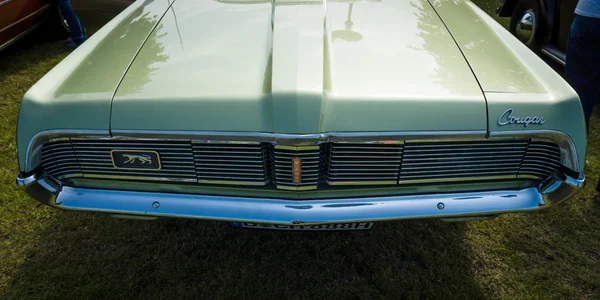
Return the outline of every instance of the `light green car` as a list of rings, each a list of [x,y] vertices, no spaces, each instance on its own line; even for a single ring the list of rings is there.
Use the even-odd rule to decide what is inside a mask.
[[[142,0],[135,2],[60,63],[27,92],[22,101],[18,127],[19,184],[35,199],[57,208],[106,212],[115,216],[136,218],[181,217],[229,221],[233,226],[299,230],[368,229],[377,221],[434,217],[450,220],[468,220],[491,217],[502,213],[537,211],[571,197],[583,186],[586,149],[586,128],[580,101],[568,84],[539,58],[471,2],[463,0],[295,1]]]

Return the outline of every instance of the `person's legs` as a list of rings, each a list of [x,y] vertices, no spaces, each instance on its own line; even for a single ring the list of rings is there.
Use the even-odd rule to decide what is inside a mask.
[[[577,16],[576,17],[571,27],[567,48],[566,76],[567,80],[579,95],[582,105],[586,120],[587,128],[589,132],[589,123],[593,110],[595,104],[600,96],[600,19]],[[596,190],[600,193],[600,179],[596,186]]]
[[[571,28],[570,34],[567,47],[566,70],[566,79],[579,95],[585,116],[587,125],[589,130],[589,121],[600,90],[600,19],[576,16]]]
[[[80,22],[77,16],[74,12],[71,6],[70,0],[57,0],[62,15],[65,19],[70,29],[72,39],[75,44],[78,45],[82,44],[85,40],[85,35],[83,27]]]

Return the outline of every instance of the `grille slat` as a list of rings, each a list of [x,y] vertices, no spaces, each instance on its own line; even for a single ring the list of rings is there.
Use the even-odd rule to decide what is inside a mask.
[[[48,150],[44,149],[42,152],[42,154],[47,155],[55,155],[68,154],[72,153],[72,148],[70,147],[59,147],[61,148],[56,148]]]
[[[411,166],[402,165],[402,169],[406,171],[418,170],[439,169],[447,169],[452,168],[448,165],[443,166],[428,164],[420,165],[416,164],[412,164]],[[460,164],[460,166],[464,168],[477,167],[481,168],[498,166],[498,164],[489,163],[481,162],[483,163]],[[513,162],[509,163],[505,163],[500,166],[505,167],[511,166],[514,168],[518,169],[521,163],[518,162]]]
[[[138,171],[122,170],[117,174],[110,170],[84,170],[84,177],[90,175],[90,176],[99,175],[120,176],[138,176],[147,178],[151,179],[152,178],[176,178],[180,179],[185,178],[189,178],[194,179],[194,176],[190,176],[186,174],[169,174],[169,176],[159,175],[155,173]]]
[[[243,182],[253,185],[264,185],[268,183],[269,179],[267,175],[264,159],[265,155],[262,144],[231,144],[207,143],[193,142],[193,152],[197,176],[200,181],[218,181],[218,183],[230,183]]]
[[[525,153],[528,143],[520,141],[509,142],[504,141],[500,142],[447,142],[425,143],[405,143],[403,163],[400,169],[399,183],[415,181],[424,182],[430,181],[435,182],[451,181],[455,178],[502,176],[516,176]]]
[[[483,176],[487,176],[498,175],[496,176],[509,175],[516,176],[515,172],[509,171],[502,172],[498,171],[485,171],[471,172],[466,171],[464,172],[440,173],[433,174],[429,174],[426,176],[405,176],[401,177],[400,181],[421,180],[434,179],[432,178],[439,179],[446,179],[450,180],[453,178],[467,176],[472,177]]]
[[[43,146],[41,153],[42,169],[59,179],[69,177],[112,178],[149,180],[167,180],[186,181],[215,184],[266,185],[272,181],[278,188],[293,189],[314,189],[323,184],[338,185],[356,185],[433,183],[500,178],[536,178],[540,180],[547,178],[561,168],[561,152],[556,144],[543,141],[520,140],[486,141],[417,142],[403,141],[396,143],[329,143],[308,147],[279,147],[269,143],[205,142],[201,141],[111,140],[85,140],[73,139],[53,141]],[[114,168],[110,150],[138,150],[157,151],[161,160],[161,170],[131,170]],[[293,161],[296,157],[302,161],[300,173],[294,174]]]
[[[195,177],[195,172],[184,172],[176,170],[162,170],[161,175],[154,172],[149,171],[145,172],[141,170],[126,170],[120,169],[117,175],[134,174],[144,174],[145,176],[158,177],[164,176],[165,177]],[[87,174],[88,173],[92,174],[95,173],[108,173],[113,174],[115,169],[103,168],[82,168],[83,172]]]
[[[70,141],[66,140],[61,140],[44,145],[41,156],[41,166],[50,174],[57,179],[61,179],[72,174],[79,174],[82,172]]]
[[[416,160],[427,161],[451,161],[449,162],[455,161],[459,159],[463,161],[468,160],[477,160],[486,161],[487,159],[491,159],[499,157],[507,159],[521,159],[523,154],[517,154],[515,155],[503,155],[499,156],[493,155],[483,155],[475,157],[469,156],[447,156],[431,157],[409,156],[405,157],[405,161],[412,163]]]
[[[417,176],[421,175],[424,176],[428,176],[428,174],[453,174],[465,172],[472,172],[474,173],[479,172],[483,173],[492,171],[493,172],[499,172],[510,171],[516,174],[519,168],[517,167],[507,167],[499,166],[492,169],[490,168],[474,168],[440,169],[434,170],[412,171],[403,171],[402,173],[403,177],[410,176]]]
[[[512,158],[506,159],[474,159],[469,162],[474,163],[478,163],[485,164],[483,163],[498,164],[512,164],[510,163],[520,164],[521,162]],[[417,161],[413,162],[403,162],[402,165],[403,168],[409,168],[413,166],[421,166],[436,165],[440,164],[436,161]],[[449,166],[458,164],[463,165],[465,161],[458,160],[456,161],[446,161],[445,164]]]
[[[495,148],[504,146],[515,147],[520,146],[527,147],[529,141],[486,141],[482,142],[472,141],[467,141],[463,142],[427,142],[421,143],[409,142],[405,144],[410,146],[412,148],[439,148],[440,146],[447,149],[455,148],[474,147],[493,147]]]
[[[327,182],[332,185],[343,184],[347,185],[352,184],[369,184],[382,183],[395,184],[397,180],[398,172],[403,155],[403,144],[367,144],[368,146],[361,144],[335,143],[331,145],[329,171],[327,175]]]
[[[184,179],[195,180],[196,176],[193,166],[193,157],[191,149],[191,143],[184,141],[179,142],[167,141],[151,141],[103,140],[95,141],[79,140],[73,139],[72,144],[84,176],[92,177],[96,176],[105,177],[140,177],[152,180],[152,178],[161,178]],[[111,155],[111,150],[129,150],[133,151],[138,150],[155,151],[159,154],[161,162],[161,170],[147,170],[141,169],[137,170],[117,169],[114,167]],[[186,159],[188,163],[186,166]]]
[[[529,145],[528,150],[523,159],[521,167],[518,174],[521,175],[527,175],[536,176],[540,178],[545,178],[549,177],[560,168],[560,150],[556,144],[545,142],[536,142]]]

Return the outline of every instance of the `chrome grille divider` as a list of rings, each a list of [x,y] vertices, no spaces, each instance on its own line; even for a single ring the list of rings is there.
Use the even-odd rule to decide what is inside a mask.
[[[269,144],[269,161],[271,172],[271,177],[277,188],[287,190],[315,190],[321,182],[322,174],[322,145],[308,146],[291,146],[277,145]],[[294,166],[299,161],[299,174],[295,174],[296,170]]]

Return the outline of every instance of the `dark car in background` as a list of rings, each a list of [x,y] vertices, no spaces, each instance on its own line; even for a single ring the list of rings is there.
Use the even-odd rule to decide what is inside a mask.
[[[49,34],[52,38],[64,38],[68,36],[69,31],[69,27],[62,15],[55,0],[0,0],[0,50],[4,49],[28,34],[38,27],[43,26],[43,30]],[[71,0],[73,9],[82,21],[88,32],[93,32],[111,19],[117,13],[121,11],[136,0]]]
[[[0,51],[26,35],[45,22],[49,22],[48,26],[53,26],[53,32],[57,32],[64,33],[68,32],[68,26],[62,17],[55,1],[49,0],[0,0]]]
[[[502,17],[511,17],[510,22],[509,31],[535,52],[541,53],[564,65],[566,60],[566,47],[570,26],[574,18],[574,11],[577,4],[578,0],[503,0],[501,5],[497,11],[498,15]]]

